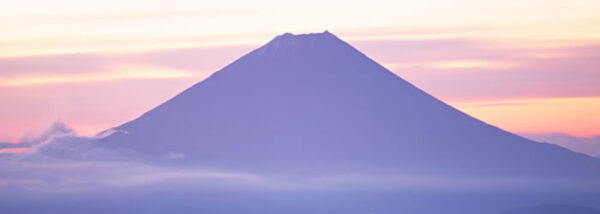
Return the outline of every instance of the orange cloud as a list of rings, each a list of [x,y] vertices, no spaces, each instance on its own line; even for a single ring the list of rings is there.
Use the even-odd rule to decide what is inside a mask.
[[[19,153],[26,152],[30,150],[30,148],[2,148],[1,150],[0,148],[0,153]]]
[[[459,109],[473,116],[491,124],[513,132],[524,133],[568,133],[573,135],[590,137],[597,135],[600,131],[600,97],[573,97],[571,98],[539,98],[498,100],[479,102],[457,102],[452,104]]]
[[[144,65],[116,65],[106,68],[105,71],[91,73],[77,74],[44,74],[36,75],[30,74],[26,76],[20,76],[5,78],[0,78],[0,87],[17,87],[49,84],[72,83],[90,82],[126,79],[160,79],[177,78],[194,77],[198,75],[188,71]]]

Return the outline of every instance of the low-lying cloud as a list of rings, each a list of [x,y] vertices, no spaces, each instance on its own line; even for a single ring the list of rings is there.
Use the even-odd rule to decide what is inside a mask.
[[[315,173],[291,174],[267,172],[234,171],[216,168],[200,163],[191,164],[178,161],[185,161],[186,155],[171,152],[164,156],[150,157],[138,154],[132,151],[111,150],[93,145],[99,139],[120,131],[108,130],[92,137],[78,136],[65,124],[58,122],[38,136],[31,136],[16,146],[29,149],[25,152],[0,154],[0,189],[12,191],[2,191],[3,198],[14,192],[44,192],[48,193],[73,192],[91,192],[109,189],[138,188],[175,188],[240,189],[254,191],[312,191],[321,192],[403,190],[419,189],[440,190],[476,190],[511,189],[516,190],[521,188],[538,189],[556,188],[577,189],[587,188],[587,186],[557,181],[531,181],[513,178],[495,178],[425,174],[377,174],[351,171],[331,174]]]

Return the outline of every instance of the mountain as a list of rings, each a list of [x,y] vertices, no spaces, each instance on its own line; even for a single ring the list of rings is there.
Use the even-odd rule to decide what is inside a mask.
[[[21,153],[0,153],[0,213],[218,213],[222,214],[261,213],[271,214],[342,213],[490,214],[516,207],[524,207],[541,204],[574,204],[597,208],[600,203],[600,164],[598,159],[550,144],[538,143],[504,131],[469,116],[433,97],[392,73],[329,32],[300,35],[284,34],[228,65],[208,78],[134,120],[91,137],[79,136],[59,122],[41,135],[20,142],[32,149]]]
[[[503,179],[534,179],[537,185],[544,182],[599,186],[597,180],[600,176],[600,160],[573,152],[555,145],[535,142],[507,132],[476,119],[431,96],[383,67],[331,33],[326,31],[322,33],[295,35],[287,33],[276,37],[265,45],[249,53],[171,99],[137,118],[111,130],[115,133],[99,141],[99,145],[110,148],[133,151],[148,157],[170,159],[175,153],[178,163],[199,165],[213,168],[254,172],[308,175],[315,173],[360,173],[417,174],[452,176],[470,176]]]
[[[554,133],[552,134],[520,134],[524,137],[540,142],[546,142],[562,146],[571,150],[577,152],[589,155],[595,157],[600,157],[600,136],[590,137],[578,137],[560,133]]]

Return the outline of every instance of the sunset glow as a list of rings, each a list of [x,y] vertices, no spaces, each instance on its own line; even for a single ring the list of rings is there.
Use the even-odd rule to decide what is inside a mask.
[[[106,69],[109,71],[82,75],[76,74],[64,75],[66,74],[54,74],[44,75],[46,74],[33,75],[3,79],[0,79],[0,87],[24,87],[47,84],[56,84],[79,83],[99,81],[110,81],[128,79],[157,79],[180,78],[194,76],[192,73],[173,69],[163,68],[155,68],[132,65],[121,65],[117,67]]]
[[[25,152],[30,150],[30,148],[2,148],[4,149],[0,149],[0,153],[16,153]]]
[[[427,92],[472,115],[498,127],[517,133],[566,133],[579,136],[591,136],[600,134],[600,54],[600,1],[574,0],[567,6],[559,2],[537,0],[524,2],[514,0],[489,2],[469,0],[449,1],[372,1],[360,3],[341,1],[310,1],[299,4],[287,4],[279,1],[265,0],[248,2],[163,0],[151,1],[111,1],[94,2],[69,0],[46,2],[28,0],[15,2],[2,1],[0,9],[0,116],[0,141],[16,142],[29,131],[39,129],[60,119],[82,134],[90,135],[132,119],[206,77],[256,47],[285,32],[299,33],[330,30],[394,72]],[[364,12],[356,16],[356,10]]]
[[[581,137],[592,137],[600,133],[600,97],[571,97],[569,98],[548,98],[514,99],[477,102],[457,103],[456,107],[471,115],[484,121],[493,121],[494,125],[501,127],[513,132],[543,134],[554,133],[567,133]]]

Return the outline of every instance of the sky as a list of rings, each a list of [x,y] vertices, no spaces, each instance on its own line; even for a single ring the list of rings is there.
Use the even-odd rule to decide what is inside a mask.
[[[28,0],[14,1],[0,0],[0,141],[18,142],[58,121],[68,124],[80,135],[90,135],[131,120],[161,103],[243,55],[285,32],[304,33],[330,31],[398,75],[445,102],[477,118],[511,132],[532,134],[561,133],[583,137],[600,136],[600,27],[600,1],[590,0],[552,1],[548,0],[507,0],[479,1],[475,0],[373,1],[322,1],[311,0],[291,2],[262,0],[252,1],[120,0],[92,1],[72,0],[40,1]]]

